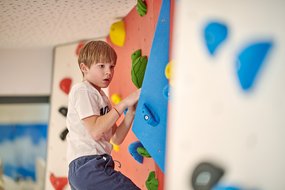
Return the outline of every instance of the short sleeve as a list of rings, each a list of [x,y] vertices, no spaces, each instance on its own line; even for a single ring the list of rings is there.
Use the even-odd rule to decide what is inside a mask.
[[[98,98],[99,100],[98,94],[97,94],[86,89],[80,89],[82,90],[78,90],[75,94],[74,100],[75,104],[75,108],[78,114],[80,119],[83,119],[90,116],[95,115],[100,115],[100,110],[99,103]]]

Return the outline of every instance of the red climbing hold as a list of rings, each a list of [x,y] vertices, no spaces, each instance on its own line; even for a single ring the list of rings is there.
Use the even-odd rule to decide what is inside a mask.
[[[79,56],[80,50],[84,47],[85,43],[85,41],[80,41],[82,42],[79,42],[78,46],[77,44],[76,52],[75,52],[77,56]]]
[[[67,184],[68,182],[68,181],[67,177],[56,177],[52,172],[50,175],[50,181],[55,190],[63,190]]]
[[[69,93],[72,81],[72,79],[70,78],[65,78],[61,80],[60,85],[60,89],[67,94]]]

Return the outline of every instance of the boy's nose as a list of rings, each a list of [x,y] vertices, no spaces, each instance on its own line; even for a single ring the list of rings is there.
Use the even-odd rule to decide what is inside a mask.
[[[105,74],[107,75],[111,75],[111,70],[110,69],[106,69]]]

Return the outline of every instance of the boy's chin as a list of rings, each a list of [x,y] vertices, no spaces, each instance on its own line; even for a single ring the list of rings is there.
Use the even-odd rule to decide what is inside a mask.
[[[108,84],[100,86],[100,88],[106,88],[110,85]]]

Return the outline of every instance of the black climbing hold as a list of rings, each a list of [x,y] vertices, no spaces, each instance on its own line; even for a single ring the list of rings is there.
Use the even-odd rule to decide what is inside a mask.
[[[192,174],[192,178],[191,180],[192,186],[194,190],[211,190],[218,182],[223,175],[224,174],[224,170],[221,168],[211,163],[207,162],[202,162],[197,165]]]
[[[60,139],[64,141],[65,140],[68,133],[69,132],[67,128],[65,128],[60,134]]]
[[[68,111],[66,107],[60,107],[58,111],[64,116],[66,117],[67,115],[67,111]]]

